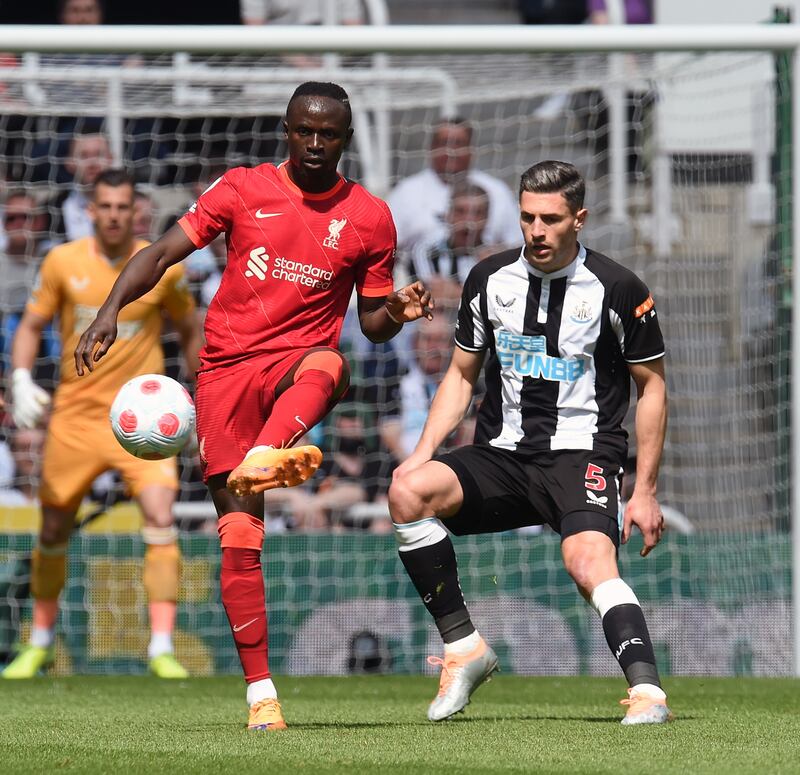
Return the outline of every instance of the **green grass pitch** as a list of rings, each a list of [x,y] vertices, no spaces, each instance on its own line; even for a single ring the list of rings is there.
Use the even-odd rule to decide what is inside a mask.
[[[666,685],[677,720],[666,726],[620,727],[622,681],[596,678],[528,678],[501,676],[479,690],[465,713],[448,722],[434,725],[425,720],[425,711],[437,685],[433,678],[395,676],[332,678],[276,678],[290,729],[279,733],[248,733],[244,727],[246,717],[242,680],[230,677],[172,682],[140,677],[81,677],[0,683],[0,771],[5,775],[20,773],[237,773],[455,773],[679,773],[683,774],[800,773],[800,681],[785,679],[670,679]]]

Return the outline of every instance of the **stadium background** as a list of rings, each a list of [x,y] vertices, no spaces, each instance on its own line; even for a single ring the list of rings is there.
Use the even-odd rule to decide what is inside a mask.
[[[442,115],[462,114],[474,128],[474,165],[515,187],[520,171],[541,158],[563,158],[578,164],[589,179],[591,219],[585,240],[638,272],[654,291],[666,336],[672,413],[662,475],[662,495],[672,528],[653,557],[641,561],[633,546],[622,551],[624,573],[642,598],[666,673],[785,675],[791,672],[788,411],[789,230],[789,76],[785,56],[766,53],[612,55],[526,54],[328,56],[302,64],[274,55],[89,55],[32,53],[3,57],[0,127],[6,193],[24,189],[40,207],[37,247],[26,266],[34,269],[43,245],[63,239],[54,229],[59,195],[71,189],[66,160],[73,133],[101,131],[108,135],[113,157],[131,167],[154,206],[153,237],[223,168],[283,158],[277,120],[294,85],[311,77],[338,80],[351,91],[359,124],[344,170],[385,197],[399,181],[426,167],[431,128]],[[321,482],[308,486],[308,503],[271,504],[265,557],[273,665],[278,673],[348,672],[355,635],[376,635],[380,669],[417,673],[434,647],[434,633],[397,561],[381,498],[391,473],[390,436],[403,421],[402,382],[423,356],[446,362],[446,347],[423,351],[409,332],[389,347],[372,348],[355,334],[344,338],[356,375],[350,399],[313,437],[327,452],[366,461],[357,499],[339,508],[314,509]],[[557,537],[533,531],[458,541],[464,588],[481,628],[499,647],[506,669],[527,674],[616,673],[599,626],[560,569]],[[96,487],[71,550],[57,671],[141,672],[146,634],[137,516],[116,481],[107,478]],[[236,657],[218,597],[218,549],[213,522],[191,449],[181,457],[183,483],[178,513],[186,562],[179,618],[178,655],[195,674],[236,671]],[[37,522],[36,506],[26,502],[35,486],[39,438],[17,433],[6,416],[3,426],[6,465],[0,504],[0,652],[27,630],[27,559]],[[512,22],[519,19],[515,2],[389,3],[384,7],[393,23]],[[701,11],[682,0],[655,3],[657,22],[713,21],[722,6],[728,22],[788,21],[767,2],[736,4],[711,2]],[[108,3],[108,23],[236,23],[239,4],[216,4],[213,19],[175,3],[166,11],[140,3],[128,10]],[[53,4],[0,4],[3,22],[54,22]],[[48,342],[37,366],[38,377],[51,388],[56,378],[54,343]],[[4,373],[17,306],[9,299],[1,311]],[[193,277],[198,299],[215,267],[211,258]],[[182,378],[173,337],[166,336],[171,375]]]

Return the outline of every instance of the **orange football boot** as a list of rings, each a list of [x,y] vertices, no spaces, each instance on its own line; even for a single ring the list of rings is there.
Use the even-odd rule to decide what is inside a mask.
[[[284,719],[280,703],[274,699],[266,699],[251,705],[249,714],[248,730],[263,730],[274,731],[288,729]]]
[[[310,478],[319,467],[322,461],[322,452],[315,446],[310,445],[283,449],[269,448],[250,453],[230,474],[227,480],[227,488],[237,496],[242,497],[281,487],[290,487],[298,485]]]

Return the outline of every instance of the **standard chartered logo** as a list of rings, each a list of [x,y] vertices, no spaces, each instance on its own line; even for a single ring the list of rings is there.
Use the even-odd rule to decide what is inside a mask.
[[[264,247],[257,247],[250,252],[245,273],[246,278],[255,276],[260,280],[265,280],[268,269],[267,262],[269,258]]]
[[[255,277],[262,281],[268,277],[321,290],[328,290],[335,275],[332,270],[319,267],[309,262],[301,262],[281,257],[270,258],[264,247],[257,247],[250,252],[245,273],[245,277]]]
[[[501,367],[504,371],[513,371],[517,375],[562,382],[573,382],[582,377],[586,370],[585,361],[581,359],[567,359],[546,355],[546,341],[544,336],[528,336],[512,333],[501,329],[496,336],[496,348]]]

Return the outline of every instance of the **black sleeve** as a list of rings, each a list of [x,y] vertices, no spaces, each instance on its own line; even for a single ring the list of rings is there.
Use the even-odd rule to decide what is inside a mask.
[[[632,273],[626,273],[625,278],[615,284],[610,301],[610,311],[612,322],[617,333],[625,360],[629,363],[645,362],[663,356],[665,352],[664,342],[653,298],[645,284]]]
[[[480,274],[473,269],[468,276],[463,288],[458,313],[455,336],[455,342],[462,349],[471,352],[480,352],[486,349],[489,345],[486,332],[487,328],[481,309],[481,294],[485,284],[482,273]]]

